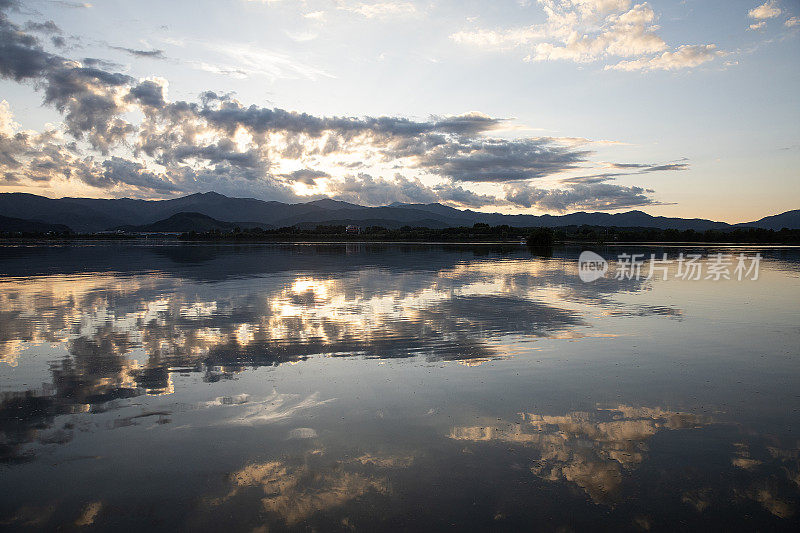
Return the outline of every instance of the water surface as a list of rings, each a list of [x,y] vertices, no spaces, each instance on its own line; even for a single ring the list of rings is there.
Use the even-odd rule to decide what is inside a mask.
[[[352,244],[332,245],[161,245],[93,243],[62,246],[5,246],[0,249],[0,521],[4,528],[259,530],[552,530],[797,529],[800,524],[800,253],[794,248],[697,248],[697,253],[762,253],[759,280],[602,279],[585,284],[577,276],[578,247],[533,253],[523,247]],[[623,251],[677,255],[683,248],[593,248],[610,259]]]

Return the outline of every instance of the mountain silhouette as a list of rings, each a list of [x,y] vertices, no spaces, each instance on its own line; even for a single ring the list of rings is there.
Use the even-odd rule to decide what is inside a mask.
[[[751,227],[778,230],[784,228],[795,229],[800,228],[800,210],[792,210],[776,215],[768,216],[753,222],[737,224],[736,227]]]
[[[245,223],[241,224],[237,223],[221,221],[203,214],[195,212],[181,212],[159,221],[146,225],[132,226],[134,225],[121,226],[116,230],[120,231],[138,233],[178,233],[194,231],[201,232],[205,232],[214,230],[227,231],[233,230],[237,227],[243,228],[263,227],[263,225],[255,223]]]
[[[298,225],[304,227],[347,224],[393,228],[404,226],[424,226],[434,228],[470,226],[476,223],[522,227],[558,227],[587,225],[609,227],[630,227],[705,231],[711,229],[724,230],[739,227],[756,227],[769,229],[800,228],[800,209],[750,222],[735,225],[703,219],[658,217],[636,210],[621,213],[579,212],[563,215],[508,215],[457,209],[436,203],[426,204],[394,203],[386,206],[370,207],[329,199],[293,204],[249,198],[233,198],[214,192],[207,192],[166,200],[64,198],[53,199],[26,193],[0,193],[0,216],[42,223],[67,226],[76,232],[98,232],[124,228],[133,231],[202,231],[240,227],[278,228]],[[169,218],[180,214],[184,215],[173,220]]]
[[[37,220],[32,220],[10,217],[0,216],[0,232],[7,232],[11,233],[24,232],[39,233],[56,232],[61,233],[70,231],[69,227],[62,224],[51,224]]]

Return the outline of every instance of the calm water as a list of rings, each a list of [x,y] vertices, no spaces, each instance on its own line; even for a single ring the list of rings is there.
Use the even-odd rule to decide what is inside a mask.
[[[82,247],[0,247],[0,528],[262,530],[672,530],[677,529],[798,530],[800,516],[800,250],[765,248],[758,281],[602,280],[585,284],[577,277],[577,249],[555,249],[550,257],[534,255],[523,247],[378,245],[162,246],[92,244]],[[638,252],[677,255],[679,248],[640,248]],[[609,258],[630,248],[594,249]]]

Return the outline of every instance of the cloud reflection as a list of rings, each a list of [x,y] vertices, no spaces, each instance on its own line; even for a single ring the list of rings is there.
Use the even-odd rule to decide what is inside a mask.
[[[352,501],[370,494],[382,496],[389,494],[390,485],[387,473],[388,469],[407,468],[413,461],[413,457],[366,454],[354,459],[334,460],[322,450],[315,450],[300,457],[252,463],[229,475],[230,490],[222,496],[206,498],[206,511],[213,517],[255,498],[259,499],[261,508],[267,513],[289,526],[294,526],[306,521],[316,513],[324,513],[341,507]]]
[[[171,394],[175,372],[199,373],[209,382],[227,379],[248,368],[299,362],[314,356],[360,356],[374,358],[420,357],[430,361],[457,361],[472,365],[512,355],[509,339],[526,342],[541,338],[568,339],[603,335],[585,322],[586,306],[614,311],[662,314],[615,302],[614,293],[641,290],[640,282],[615,282],[589,289],[574,276],[572,261],[502,255],[487,249],[408,252],[402,247],[386,250],[379,246],[375,249],[329,247],[311,251],[307,270],[298,270],[295,255],[306,249],[260,249],[249,251],[161,247],[156,250],[142,249],[156,265],[168,260],[174,266],[161,272],[114,272],[129,261],[125,255],[106,272],[45,274],[0,279],[0,364],[16,365],[47,347],[52,359],[41,388],[4,392],[0,406],[2,412],[0,456],[6,462],[33,457],[22,445],[39,440],[42,444],[69,440],[67,436],[42,432],[60,415],[103,411],[107,403],[143,395]],[[232,424],[256,424],[293,414],[290,406],[286,412],[253,405]],[[21,261],[35,269],[36,260],[15,249],[8,268]],[[42,250],[49,265],[59,250]],[[66,270],[77,251],[69,249],[63,265]],[[89,247],[85,254],[102,256],[102,251]],[[183,275],[175,276],[176,261]]]
[[[581,487],[595,503],[610,503],[615,501],[625,472],[633,469],[645,460],[648,450],[646,442],[659,431],[700,427],[709,424],[712,420],[701,416],[656,408],[634,407],[621,405],[611,409],[601,409],[591,412],[574,412],[558,416],[521,413],[521,422],[480,426],[454,427],[449,435],[451,439],[474,441],[499,441],[533,447],[539,452],[539,458],[530,468],[531,472],[540,478],[551,481],[567,481]]]

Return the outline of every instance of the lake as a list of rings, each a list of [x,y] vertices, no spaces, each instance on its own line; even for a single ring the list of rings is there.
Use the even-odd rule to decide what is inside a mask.
[[[607,275],[588,283],[578,276],[579,246],[530,251],[525,246],[392,244],[214,245],[94,242],[59,246],[7,245],[0,248],[0,525],[10,529],[195,530],[259,531],[528,530],[798,530],[800,520],[800,249],[785,247],[761,248],[586,246],[612,263]],[[757,276],[723,278],[681,279],[676,258],[683,254],[761,257]],[[619,254],[667,255],[666,269],[649,278],[613,275]]]

